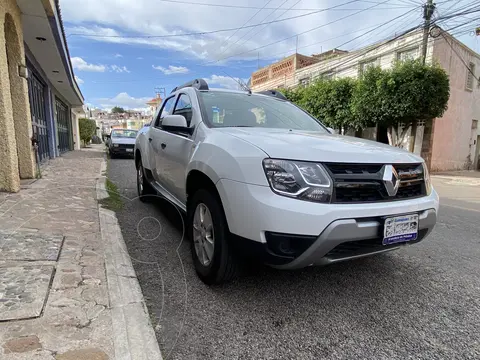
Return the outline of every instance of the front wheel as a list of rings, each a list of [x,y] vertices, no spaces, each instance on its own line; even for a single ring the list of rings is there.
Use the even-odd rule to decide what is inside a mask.
[[[194,264],[197,273],[201,280],[208,285],[221,283],[229,281],[236,277],[238,270],[237,261],[232,252],[228,239],[229,233],[224,213],[219,199],[210,192],[202,189],[195,193],[187,211],[187,219],[188,233],[191,240],[191,251]]]

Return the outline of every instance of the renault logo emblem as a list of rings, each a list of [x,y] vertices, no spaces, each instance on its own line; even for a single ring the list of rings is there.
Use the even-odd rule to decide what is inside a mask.
[[[384,183],[387,192],[389,196],[395,196],[397,193],[400,183],[398,176],[398,174],[394,167],[391,165],[385,165],[383,168],[383,175],[382,179]]]

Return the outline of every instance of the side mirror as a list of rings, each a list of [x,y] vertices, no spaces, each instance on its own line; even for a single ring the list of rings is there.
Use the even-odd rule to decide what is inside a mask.
[[[162,120],[161,124],[162,128],[168,131],[175,131],[186,132],[190,133],[191,129],[188,127],[186,119],[183,115],[166,115]]]
[[[329,127],[327,127],[327,129],[331,134],[335,134],[335,132],[333,128]]]

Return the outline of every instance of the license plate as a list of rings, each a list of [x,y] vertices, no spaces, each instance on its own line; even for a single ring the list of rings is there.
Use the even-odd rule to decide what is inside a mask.
[[[385,219],[384,232],[383,245],[387,245],[404,242],[412,241],[417,239],[418,235],[418,214],[408,214],[410,215],[405,215],[387,218]]]
[[[126,149],[126,152],[133,152],[133,149]]]

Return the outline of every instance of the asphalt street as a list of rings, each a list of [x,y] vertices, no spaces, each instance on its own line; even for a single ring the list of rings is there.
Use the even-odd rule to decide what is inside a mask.
[[[480,359],[480,184],[444,179],[434,179],[434,185],[440,194],[442,203],[436,228],[431,236],[421,243],[379,256],[318,268],[310,268],[298,271],[278,271],[262,266],[254,266],[236,282],[224,286],[208,287],[197,278],[191,263],[189,243],[184,239],[182,218],[174,207],[162,199],[147,204],[137,200],[134,162],[130,159],[109,159],[108,176],[117,186],[126,203],[117,216],[152,319],[164,359],[447,359]]]

